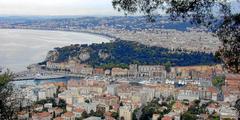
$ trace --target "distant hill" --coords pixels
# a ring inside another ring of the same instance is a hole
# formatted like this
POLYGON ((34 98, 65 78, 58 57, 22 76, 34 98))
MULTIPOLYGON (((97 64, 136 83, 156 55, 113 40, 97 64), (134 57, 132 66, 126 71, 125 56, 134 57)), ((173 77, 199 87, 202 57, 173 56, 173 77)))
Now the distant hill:
POLYGON ((220 62, 217 61, 212 53, 196 52, 189 51, 183 50, 171 50, 164 48, 147 46, 136 42, 116 40, 116 41, 109 43, 96 44, 86 45, 73 45, 60 48, 56 48, 50 51, 49 52, 46 58, 46 61, 61 62, 66 62, 69 60, 74 60, 80 63, 84 63, 89 64, 95 67, 102 67, 106 68, 119 67, 126 67, 130 64, 161 64, 170 63, 174 66, 178 66, 201 65, 210 65, 215 64, 220 62))
POLYGON ((156 17, 156 22, 148 22, 144 16, 127 16, 99 17, 95 17, 73 16, 60 16, 62 17, 56 16, 0 16, 0 21, 2 24, 0 27, 7 28, 14 28, 18 26, 23 26, 34 29, 44 29, 55 30, 59 30, 59 28, 67 30, 69 30, 69 27, 73 27, 78 29, 82 29, 91 28, 102 26, 107 26, 111 28, 128 30, 151 29, 175 29, 181 31, 187 31, 187 28, 195 27, 188 21, 189 22, 175 21, 170 21, 167 16, 156 17))

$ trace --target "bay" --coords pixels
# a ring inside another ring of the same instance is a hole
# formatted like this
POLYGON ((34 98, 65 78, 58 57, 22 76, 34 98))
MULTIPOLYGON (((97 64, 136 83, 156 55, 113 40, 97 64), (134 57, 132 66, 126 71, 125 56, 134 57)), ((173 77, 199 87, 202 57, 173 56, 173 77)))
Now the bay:
POLYGON ((98 43, 107 42, 111 41, 107 38, 102 36, 85 33, 75 32, 56 31, 40 30, 18 29, 0 29, 0 66, 5 68, 9 68, 11 71, 16 72, 26 70, 26 67, 30 64, 36 63, 40 62, 44 60, 46 56, 48 51, 51 50, 56 47, 61 47, 73 44, 87 44, 98 43))

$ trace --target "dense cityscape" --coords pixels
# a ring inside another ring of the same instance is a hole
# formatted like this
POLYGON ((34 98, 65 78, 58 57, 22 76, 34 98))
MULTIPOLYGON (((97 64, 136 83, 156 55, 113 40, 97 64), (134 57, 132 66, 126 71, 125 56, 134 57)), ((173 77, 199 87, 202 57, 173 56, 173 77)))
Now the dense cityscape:
POLYGON ((66 0, 51 1, 43 0, 36 3, 28 0, 23 0, 22 3, 16 0, 11 0, 4 2, 0 1, 0 38, 1 42, 0 49, 0 120, 240 120, 240 42, 239 38, 240 14, 231 13, 239 7, 232 9, 230 5, 237 6, 236 1, 199 1, 119 0, 88 1, 76 0, 70 2, 66 0), (25 70, 11 68, 11 66, 26 66, 25 70), (122 12, 125 16, 117 14, 122 12), (162 11, 167 13, 161 15, 162 11), (110 10, 108 7, 110 2, 110 10))
POLYGON ((146 45, 157 46, 163 47, 171 49, 185 49, 195 51, 215 52, 221 45, 218 38, 214 37, 212 33, 205 29, 193 28, 190 23, 175 21, 177 22, 169 22, 165 17, 158 22, 152 23, 146 22, 146 18, 142 17, 85 17, 61 18, 55 17, 51 18, 37 17, 24 18, 20 17, 2 17, 0 20, 0 28, 31 29, 56 30, 68 31, 81 32, 85 32, 102 35, 110 37, 122 39, 122 40, 135 41, 142 43, 146 45))
MULTIPOLYGON (((65 77, 71 78, 66 82, 48 82, 37 85, 19 85, 17 90, 22 92, 20 98, 22 98, 21 104, 23 108, 18 114, 18 119, 31 119, 36 120, 40 119, 69 120, 80 119, 93 120, 104 119, 108 120, 121 119, 129 120, 136 119, 144 120, 149 119, 158 120, 156 119, 168 120, 172 119, 176 120, 185 119, 223 119, 227 118, 234 119, 238 116, 237 111, 233 106, 239 95, 239 84, 235 84, 239 82, 239 75, 228 73, 222 64, 217 63, 201 65, 194 64, 191 66, 180 66, 172 65, 171 62, 165 62, 161 64, 145 64, 141 61, 136 64, 117 64, 113 62, 107 61, 112 55, 106 47, 100 46, 91 49, 96 50, 96 55, 88 51, 88 45, 73 45, 61 48, 56 48, 48 53, 46 57, 46 61, 28 66, 28 70, 20 73, 16 74, 15 80, 29 80, 34 79, 38 80, 65 77), (97 63, 89 64, 85 61, 94 61, 96 59, 97 63), (99 58, 93 57, 91 56, 98 56, 99 58), (96 64, 102 64, 102 67, 96 64), (79 82, 79 76, 81 79, 79 82)), ((130 44, 116 40, 111 43, 119 43, 115 46, 122 46, 122 50, 129 49, 124 47, 130 44)), ((144 48, 141 44, 139 48, 144 48)), ((190 35, 194 37, 195 33, 190 35)), ((136 45, 134 48, 139 49, 136 45)), ((112 45, 107 43, 106 45, 112 45)), ((142 50, 140 53, 144 53, 142 50)))
MULTIPOLYGON (((53 73, 78 75, 81 74, 85 78, 79 81, 73 78, 66 83, 63 82, 47 83, 40 85, 23 85, 18 88, 23 94, 22 107, 26 107, 30 105, 31 107, 21 111, 18 115, 18 119, 29 119, 30 117, 33 119, 51 119, 53 118, 57 120, 66 119, 91 119, 89 120, 105 119, 109 120, 123 118, 127 120, 136 119, 147 119, 151 118, 156 120, 159 118, 164 119, 173 119, 177 120, 182 117, 186 117, 186 119, 202 119, 209 118, 213 119, 222 118, 220 119, 228 118, 235 119, 237 116, 236 110, 232 106, 238 98, 239 86, 236 82, 239 81, 239 75, 227 74, 226 75, 221 65, 209 66, 199 66, 171 67, 169 72, 165 66, 157 65, 141 65, 133 64, 129 66, 129 69, 117 68, 108 69, 104 70, 103 68, 93 68, 87 65, 79 64, 73 61, 69 61, 69 63, 54 63, 48 62, 46 68, 45 73, 53 73)), ((32 66, 29 71, 34 72, 38 72, 40 68, 37 66, 32 66)))

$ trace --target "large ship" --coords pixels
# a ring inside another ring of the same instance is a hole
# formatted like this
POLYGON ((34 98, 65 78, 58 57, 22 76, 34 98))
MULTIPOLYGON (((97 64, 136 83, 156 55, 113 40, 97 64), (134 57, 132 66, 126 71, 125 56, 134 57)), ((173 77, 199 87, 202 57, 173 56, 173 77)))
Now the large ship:
POLYGON ((59 75, 46 75, 40 74, 36 74, 34 78, 36 80, 40 80, 53 79, 65 78, 65 76, 59 75))
POLYGON ((40 73, 36 74, 28 74, 20 75, 16 76, 13 80, 44 80, 55 79, 64 78, 67 76, 63 75, 57 75, 47 74, 40 73))

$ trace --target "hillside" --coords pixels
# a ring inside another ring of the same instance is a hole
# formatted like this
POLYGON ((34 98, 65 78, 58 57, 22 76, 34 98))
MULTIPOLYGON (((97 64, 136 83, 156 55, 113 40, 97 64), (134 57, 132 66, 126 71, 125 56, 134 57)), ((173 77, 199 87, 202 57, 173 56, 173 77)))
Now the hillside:
POLYGON ((212 53, 196 52, 189 51, 183 50, 171 50, 164 48, 147 46, 136 42, 116 40, 116 41, 109 43, 96 44, 86 45, 72 45, 60 48, 55 48, 49 52, 46 58, 47 61, 60 62, 66 62, 71 59, 79 62, 89 64, 95 67, 99 67, 110 68, 115 66, 124 67, 128 67, 126 66, 133 63, 140 64, 164 64, 170 62, 174 66, 178 66, 201 65, 209 65, 218 63, 220 61, 217 61, 212 53))

